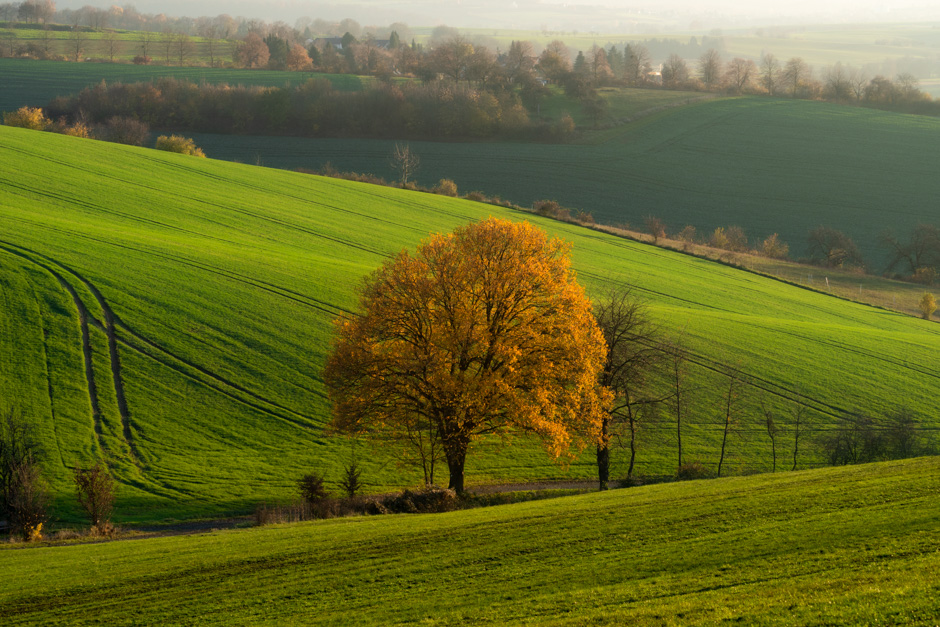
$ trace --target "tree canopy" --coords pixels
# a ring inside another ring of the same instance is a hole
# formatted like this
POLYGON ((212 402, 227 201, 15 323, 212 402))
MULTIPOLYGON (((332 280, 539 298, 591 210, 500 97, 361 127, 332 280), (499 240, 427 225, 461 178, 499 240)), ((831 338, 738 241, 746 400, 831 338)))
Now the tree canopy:
POLYGON ((450 475, 449 487, 461 492, 464 487, 464 465, 471 442, 487 434, 533 433, 540 436, 548 452, 556 458, 574 445, 596 441, 599 423, 610 395, 597 381, 605 360, 605 342, 592 314, 591 304, 570 268, 568 243, 552 238, 531 225, 492 218, 426 239, 413 254, 403 250, 368 277, 360 296, 360 316, 337 320, 337 335, 323 374, 334 405, 333 427, 341 431, 384 437, 417 449, 427 471, 436 454, 446 459, 450 475))

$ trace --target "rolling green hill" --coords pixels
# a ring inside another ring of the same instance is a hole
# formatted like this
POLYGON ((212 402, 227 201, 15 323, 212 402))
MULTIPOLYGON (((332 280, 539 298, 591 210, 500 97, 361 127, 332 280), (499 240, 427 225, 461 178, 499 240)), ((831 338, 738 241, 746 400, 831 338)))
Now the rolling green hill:
POLYGON ((0 611, 8 625, 66 625, 87 623, 91 618, 106 624, 393 624, 698 625, 734 621, 749 625, 935 625, 940 618, 940 508, 940 457, 902 462, 662 485, 445 514, 354 518, 198 535, 64 547, 0 550, 0 611))
MULTIPOLYGON (((587 134, 585 141, 596 145, 483 144, 411 142, 423 164, 417 179, 430 186, 442 178, 452 178, 461 190, 479 190, 525 205, 545 197, 592 213, 600 223, 641 225, 648 215, 660 217, 675 231, 690 223, 706 234, 718 226, 739 225, 756 241, 776 232, 789 243, 793 257, 805 256, 807 232, 823 224, 849 233, 878 272, 884 267, 878 236, 886 228, 905 236, 918 222, 940 223, 940 213, 934 200, 940 193, 940 179, 933 174, 932 155, 940 136, 940 120, 824 103, 756 98, 712 100, 665 111, 615 129, 587 134)), ((342 170, 365 171, 392 178, 387 159, 395 142, 370 140, 325 140, 197 135, 197 141, 212 157, 283 168, 317 168, 328 162, 342 170)))
MULTIPOLYGON (((726 364, 739 366, 752 380, 743 437, 732 440, 728 467, 734 472, 770 469, 769 443, 761 439, 753 406, 761 397, 785 412, 796 402, 808 406, 815 429, 829 428, 853 408, 878 413, 904 404, 932 422, 940 376, 935 366, 940 330, 936 324, 836 299, 714 263, 492 206, 453 199, 0 126, 0 405, 20 408, 39 423, 63 517, 70 516, 69 468, 104 455, 121 483, 120 520, 135 520, 244 511, 260 500, 290 497, 296 477, 313 466, 336 477, 352 445, 322 432, 330 412, 320 376, 334 318, 355 309, 354 287, 389 255, 428 236, 489 215, 531 220, 572 243, 578 277, 594 292, 613 281, 634 284, 665 328, 682 332, 692 353, 696 403, 684 437, 686 460, 717 461, 717 407, 723 378, 715 372, 726 364)), ((551 464, 536 445, 521 439, 509 447, 483 446, 468 460, 468 482, 593 475, 590 454, 565 469, 551 464)), ((676 464, 671 426, 650 424, 642 436, 638 470, 648 474, 671 474, 676 464)), ((415 470, 396 466, 399 454, 380 443, 365 456, 365 480, 372 490, 417 482, 415 470)), ((816 463, 811 451, 804 447, 800 465, 816 463)), ((623 472, 624 454, 616 452, 614 473, 623 472)))

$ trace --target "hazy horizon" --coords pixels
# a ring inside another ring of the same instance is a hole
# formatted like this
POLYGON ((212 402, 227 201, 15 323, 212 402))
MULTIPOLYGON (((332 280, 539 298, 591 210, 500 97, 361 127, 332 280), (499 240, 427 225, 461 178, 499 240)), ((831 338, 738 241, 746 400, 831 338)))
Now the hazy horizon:
MULTIPOLYGON (((131 3, 139 12, 192 17, 222 14, 275 21, 281 20, 290 24, 302 17, 336 20, 351 18, 366 26, 403 22, 415 27, 446 25, 461 28, 480 28, 618 33, 667 32, 782 25, 889 23, 911 21, 940 21, 940 5, 919 1, 896 0, 852 2, 848 0, 793 0, 784 4, 756 4, 739 0, 711 0, 706 4, 693 0, 635 0, 628 3, 615 0, 512 0, 508 5, 500 0, 453 0, 446 2, 419 0, 364 1, 353 3, 302 2, 298 0, 212 0, 195 5, 179 0, 147 0, 131 3)), ((58 9, 77 9, 89 4, 87 0, 58 0, 58 9)))

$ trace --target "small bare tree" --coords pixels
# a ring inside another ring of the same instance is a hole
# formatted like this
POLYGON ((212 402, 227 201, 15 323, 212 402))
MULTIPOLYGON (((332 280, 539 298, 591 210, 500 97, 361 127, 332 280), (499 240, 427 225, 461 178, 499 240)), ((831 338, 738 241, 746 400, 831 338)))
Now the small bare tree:
POLYGON ((796 470, 798 462, 798 456, 800 440, 809 430, 808 410, 807 407, 795 401, 792 407, 791 411, 793 435, 793 463, 792 470, 796 470))
POLYGON ((724 396, 722 421, 723 427, 723 432, 717 476, 721 477, 724 462, 728 443, 729 435, 738 431, 741 396, 740 391, 743 382, 740 371, 735 368, 728 368, 725 373, 728 379, 727 384, 727 390, 724 396))
POLYGON ((99 460, 89 468, 78 467, 74 469, 74 478, 79 504, 89 517, 93 531, 101 533, 106 532, 110 526, 110 519, 113 509, 116 496, 116 488, 112 477, 106 465, 99 460))
POLYGON ((23 414, 10 408, 0 418, 0 513, 7 521, 11 531, 28 540, 41 538, 41 529, 47 518, 47 511, 50 499, 47 487, 42 475, 40 464, 42 456, 42 450, 32 424, 26 420, 23 414))
POLYGON ((633 475, 637 449, 637 438, 641 420, 649 416, 654 406, 665 399, 653 397, 648 386, 653 370, 660 364, 663 354, 658 328, 650 318, 647 307, 630 288, 613 287, 595 305, 595 317, 607 344, 607 355, 605 365, 600 377, 600 383, 611 390, 615 396, 613 405, 601 420, 601 431, 597 445, 597 459, 599 486, 602 490, 608 487, 610 463, 610 440, 623 428, 629 437, 630 455, 628 478, 633 475))
POLYGON ((415 175, 419 168, 420 164, 420 160, 417 154, 412 150, 408 144, 396 143, 395 147, 390 158, 390 164, 395 171, 399 174, 399 179, 402 186, 406 186, 409 180, 415 175))
POLYGON ((118 34, 113 30, 108 30, 103 35, 101 39, 101 44, 104 51, 108 56, 111 63, 113 63, 115 58, 121 51, 123 44, 118 34))
POLYGON ((763 424, 771 443, 772 457, 772 472, 776 472, 777 457, 776 446, 776 440, 779 433, 779 428, 775 421, 773 408, 763 400, 765 399, 761 399, 760 404, 761 415, 763 424))

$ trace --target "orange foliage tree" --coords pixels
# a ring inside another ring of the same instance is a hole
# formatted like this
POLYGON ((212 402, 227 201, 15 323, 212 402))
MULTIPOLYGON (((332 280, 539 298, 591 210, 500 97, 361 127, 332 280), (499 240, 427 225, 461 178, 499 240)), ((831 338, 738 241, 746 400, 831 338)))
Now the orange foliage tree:
POLYGON ((570 268, 568 243, 552 238, 532 225, 491 218, 424 241, 413 255, 404 250, 377 270, 365 283, 360 296, 361 317, 337 321, 337 334, 323 374, 333 403, 333 427, 340 431, 388 438, 418 447, 429 480, 428 463, 433 467, 435 452, 447 461, 450 488, 463 492, 465 459, 472 442, 487 434, 534 433, 541 437, 547 451, 556 458, 574 446, 596 441, 601 418, 611 395, 597 380, 605 361, 607 346, 591 312, 591 304, 570 268))

